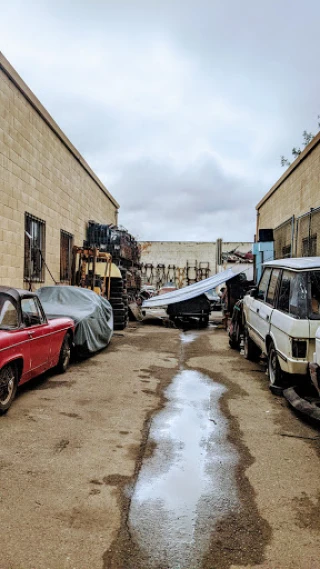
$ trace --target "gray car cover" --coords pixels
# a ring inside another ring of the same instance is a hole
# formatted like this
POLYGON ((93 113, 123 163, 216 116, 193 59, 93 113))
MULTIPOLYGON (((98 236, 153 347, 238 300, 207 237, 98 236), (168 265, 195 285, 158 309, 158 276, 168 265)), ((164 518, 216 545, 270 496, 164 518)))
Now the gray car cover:
POLYGON ((113 314, 111 305, 107 300, 89 289, 79 288, 72 286, 57 285, 40 288, 37 292, 48 319, 64 316, 74 319, 75 325, 74 344, 79 351, 85 353, 91 353, 106 347, 110 342, 113 332, 113 314))

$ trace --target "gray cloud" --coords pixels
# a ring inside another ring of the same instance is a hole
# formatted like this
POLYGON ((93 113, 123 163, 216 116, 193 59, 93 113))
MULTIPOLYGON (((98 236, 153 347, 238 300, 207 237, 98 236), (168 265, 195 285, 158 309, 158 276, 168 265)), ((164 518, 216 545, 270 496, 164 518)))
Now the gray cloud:
POLYGON ((280 154, 290 156, 291 148, 300 144, 303 129, 317 131, 317 116, 320 112, 318 95, 320 79, 317 72, 320 46, 318 31, 320 6, 316 0, 306 0, 303 6, 296 0, 270 0, 265 6, 255 0, 227 0, 223 3, 213 0, 117 0, 38 0, 28 4, 22 0, 11 0, 1 15, 2 50, 120 203, 120 222, 142 239, 214 239, 221 236, 225 239, 251 240, 255 229, 255 205, 282 173, 279 162, 280 154))
POLYGON ((121 178, 114 184, 114 189, 121 202, 126 201, 125 223, 138 237, 159 240, 186 239, 215 240, 218 235, 225 239, 244 240, 244 235, 253 231, 252 222, 253 215, 252 204, 256 191, 255 187, 242 180, 226 176, 213 158, 205 156, 183 170, 179 171, 167 162, 157 163, 150 161, 136 162, 124 168, 121 178))

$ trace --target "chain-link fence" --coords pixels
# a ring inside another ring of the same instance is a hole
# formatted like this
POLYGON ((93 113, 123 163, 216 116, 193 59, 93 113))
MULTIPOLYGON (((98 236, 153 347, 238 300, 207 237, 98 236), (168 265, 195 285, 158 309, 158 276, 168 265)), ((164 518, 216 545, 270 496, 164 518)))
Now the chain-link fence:
POLYGON ((289 257, 320 256, 320 237, 318 238, 318 233, 320 235, 320 208, 315 208, 297 218, 293 216, 273 230, 274 240, 274 259, 289 257))
POLYGON ((311 211, 297 219, 296 230, 296 256, 300 257, 307 256, 316 256, 320 254, 320 242, 317 238, 320 228, 320 209, 318 208, 311 211))
POLYGON ((274 237, 274 258, 277 259, 293 256, 293 247, 294 225, 294 218, 292 217, 274 229, 273 235, 274 237))

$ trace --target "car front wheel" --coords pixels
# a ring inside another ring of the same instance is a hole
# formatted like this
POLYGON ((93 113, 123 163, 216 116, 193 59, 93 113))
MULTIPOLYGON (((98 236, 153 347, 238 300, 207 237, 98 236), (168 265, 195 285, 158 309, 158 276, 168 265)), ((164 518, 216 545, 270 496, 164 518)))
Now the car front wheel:
POLYGON ((234 323, 232 326, 232 330, 230 330, 229 335, 229 345, 232 349, 239 350, 240 348, 240 328, 239 323, 234 323))
POLYGON ((17 389, 18 380, 16 367, 10 364, 0 369, 0 415, 5 413, 9 408, 15 396, 17 389))
POLYGON ((57 368, 58 373, 65 373, 69 365, 71 356, 71 337, 69 333, 67 333, 64 337, 61 348, 57 368))
POLYGON ((269 385, 270 389, 273 393, 277 395, 281 395, 283 390, 285 386, 285 378, 284 373, 281 368, 276 350, 272 341, 269 346, 268 355, 268 363, 269 385))

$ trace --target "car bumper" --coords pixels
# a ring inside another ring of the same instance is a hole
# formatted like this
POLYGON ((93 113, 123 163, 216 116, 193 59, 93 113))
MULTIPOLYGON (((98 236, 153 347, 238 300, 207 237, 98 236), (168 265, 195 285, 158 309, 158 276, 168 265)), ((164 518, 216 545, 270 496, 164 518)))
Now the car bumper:
POLYGON ((309 364, 308 360, 304 359, 299 360, 294 358, 285 357, 280 353, 278 351, 279 360, 281 369, 285 372, 292 374, 306 375, 308 371, 308 364, 309 364))

